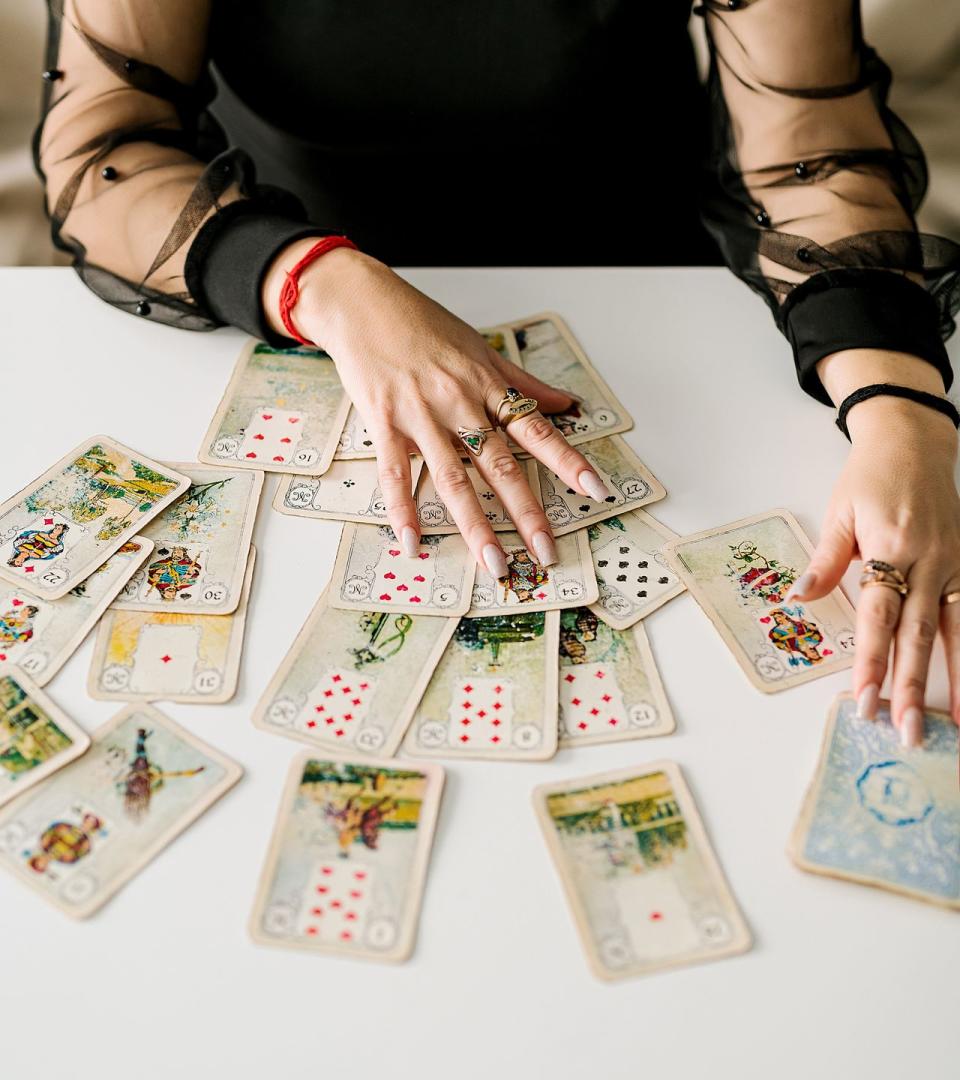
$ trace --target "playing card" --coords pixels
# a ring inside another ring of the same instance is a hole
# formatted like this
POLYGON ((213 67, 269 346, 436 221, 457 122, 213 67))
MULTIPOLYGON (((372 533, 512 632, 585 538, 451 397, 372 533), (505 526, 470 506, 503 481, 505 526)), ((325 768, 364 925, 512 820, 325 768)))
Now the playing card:
POLYGON ((127 542, 93 573, 58 600, 41 599, 28 591, 0 583, 0 664, 6 662, 29 674, 37 686, 45 686, 76 650, 111 602, 153 550, 152 542, 139 535, 127 542))
POLYGON ((556 610, 590 604, 598 599, 598 590, 586 531, 558 538, 556 545, 558 561, 549 567, 542 567, 526 549, 518 533, 504 533, 499 537, 507 559, 508 572, 504 578, 496 579, 483 567, 478 567, 472 593, 472 605, 467 613, 469 617, 487 616, 496 612, 517 609, 528 611, 556 610))
POLYGON ((511 322, 525 371, 541 380, 572 395, 577 401, 567 413, 549 417, 570 443, 576 444, 627 430, 633 426, 633 420, 594 368, 560 316, 551 311, 511 322))
POLYGON ((239 604, 248 554, 264 477, 263 472, 217 469, 190 463, 170 465, 190 478, 192 487, 149 524, 143 533, 154 543, 153 557, 127 584, 114 603, 113 608, 135 611, 167 611, 219 615, 231 614, 239 604))
POLYGON ((443 770, 435 765, 409 765, 393 760, 350 761, 316 758, 305 752, 293 761, 262 875, 250 924, 251 936, 259 943, 396 962, 407 959, 412 951, 444 777, 443 770))
POLYGON ((662 553, 664 543, 677 535, 662 525, 643 510, 634 510, 591 525, 587 529, 599 591, 599 600, 591 609, 611 626, 621 630, 626 629, 658 608, 668 600, 684 591, 685 587, 662 553))
POLYGON ((412 614, 455 616, 464 614, 469 604, 476 563, 460 535, 428 536, 422 538, 417 556, 404 556, 391 528, 387 525, 377 526, 348 523, 343 530, 329 590, 329 603, 332 607, 371 611, 405 611, 412 614))
POLYGON ((639 624, 626 631, 617 630, 605 623, 588 607, 560 612, 559 671, 559 746, 566 746, 627 740, 667 734, 675 730, 675 722, 643 627, 639 624))
POLYGON ((662 551, 718 630, 754 686, 766 692, 778 691, 851 666, 853 660, 855 611, 839 588, 823 599, 809 603, 785 603, 785 595, 813 553, 813 547, 793 515, 785 510, 776 510, 667 542, 662 551))
POLYGON ((104 436, 95 436, 77 447, 13 498, 0 505, 0 577, 51 601, 62 597, 92 573, 188 487, 190 479, 104 436))
POLYGON ((239 605, 232 615, 196 615, 162 611, 146 612, 109 609, 100 624, 88 679, 88 691, 93 698, 102 700, 134 701, 163 700, 178 702, 218 704, 229 700, 236 691, 245 620, 256 552, 251 546, 239 605))
POLYGON ((364 754, 377 753, 389 757, 394 754, 421 695, 458 621, 405 614, 332 609, 323 593, 285 659, 255 708, 252 722, 261 729, 289 736, 322 748, 349 747, 364 754))
POLYGON ((243 351, 198 454, 202 462, 276 472, 322 475, 334 456, 349 405, 332 360, 323 352, 305 348, 275 349, 261 342, 250 342, 243 351))
POLYGON ((130 705, 96 731, 90 751, 0 814, 0 864, 72 917, 85 918, 94 912, 241 778, 241 767, 198 739, 150 705, 130 705))
MULTIPOLYGON (((293 476, 281 479, 273 505, 279 512, 295 516, 354 521, 365 523, 384 523, 387 519, 386 509, 379 483, 376 460, 349 460, 334 462, 323 476, 315 477, 293 476)), ((423 465, 423 459, 413 455, 410 459, 411 477, 411 491, 415 490, 423 465)))
POLYGON ((0 806, 12 800, 49 775, 85 753, 90 744, 90 738, 44 694, 27 676, 8 665, 0 664, 0 806))
POLYGON ((541 760, 554 756, 557 745, 557 651, 559 615, 555 612, 515 612, 488 618, 461 619, 427 686, 404 740, 404 752, 417 756, 474 757, 510 760, 541 760))
POLYGON ((602 502, 597 502, 576 492, 545 466, 538 462, 541 497, 546 515, 557 537, 595 522, 621 514, 665 497, 665 489, 620 437, 594 439, 581 451, 612 493, 602 502))
MULTIPOLYGON (((416 496, 418 518, 423 535, 442 535, 460 532, 448 509, 439 496, 429 471, 425 469, 421 474, 416 496)), ((483 511, 494 531, 514 531, 514 526, 498 494, 479 472, 472 465, 466 464, 466 470, 483 511)), ((539 499, 540 488, 536 464, 532 459, 524 463, 526 478, 535 496, 539 499)))
POLYGON ((922 747, 903 748, 889 717, 889 702, 881 702, 876 721, 858 720, 854 696, 844 693, 837 698, 830 710, 816 773, 809 788, 790 842, 790 856, 801 869, 876 886, 950 908, 960 909, 960 789, 957 782, 958 730, 947 713, 927 711, 922 747))
POLYGON ((352 402, 349 407, 334 456, 334 460, 354 460, 370 458, 375 458, 376 452, 372 438, 352 402))
POLYGON ((539 786, 532 793, 538 818, 576 921, 591 969, 600 979, 618 979, 745 952, 751 945, 750 933, 723 876, 678 765, 665 761, 539 786))
POLYGON ((480 334, 486 339, 487 343, 499 353, 502 358, 522 368, 523 364, 515 334, 510 326, 505 325, 481 329, 480 334))

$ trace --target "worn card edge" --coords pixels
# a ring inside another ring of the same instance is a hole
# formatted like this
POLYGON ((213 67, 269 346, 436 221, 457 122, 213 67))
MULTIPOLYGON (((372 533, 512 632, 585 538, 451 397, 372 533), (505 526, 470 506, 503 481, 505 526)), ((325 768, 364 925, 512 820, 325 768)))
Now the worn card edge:
MULTIPOLYGON (((389 524, 387 516, 378 519, 357 514, 323 510, 296 510, 286 505, 284 500, 294 484, 303 480, 321 480, 325 474, 313 476, 299 476, 295 474, 288 474, 286 480, 281 479, 272 502, 272 508, 283 515, 295 518, 310 518, 322 520, 350 521, 362 524, 389 524)), ((411 480, 411 494, 415 496, 417 486, 425 465, 423 458, 412 454, 410 458, 411 480)), ((375 458, 361 458, 335 458, 335 462, 375 462, 375 458)))

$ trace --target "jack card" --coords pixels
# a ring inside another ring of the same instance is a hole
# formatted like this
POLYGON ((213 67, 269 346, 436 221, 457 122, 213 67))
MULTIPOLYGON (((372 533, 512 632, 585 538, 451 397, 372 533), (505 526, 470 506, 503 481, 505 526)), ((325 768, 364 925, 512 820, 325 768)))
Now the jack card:
MULTIPOLYGON (((416 496, 418 518, 422 535, 442 535, 458 533, 459 529, 437 492, 430 472, 425 469, 421 474, 416 496)), ((480 473, 472 465, 466 464, 466 472, 473 486, 484 514, 495 532, 513 531, 514 527, 498 494, 480 473)), ((526 473, 526 477, 535 497, 539 499, 540 488, 536 464, 532 459, 522 463, 526 473)))
MULTIPOLYGON (((376 459, 335 461, 324 475, 317 477, 292 476, 287 479, 281 479, 273 505, 278 512, 293 516, 381 524, 387 521, 386 508, 379 482, 376 459)), ((411 490, 415 490, 423 467, 423 459, 416 456, 410 456, 411 490)))

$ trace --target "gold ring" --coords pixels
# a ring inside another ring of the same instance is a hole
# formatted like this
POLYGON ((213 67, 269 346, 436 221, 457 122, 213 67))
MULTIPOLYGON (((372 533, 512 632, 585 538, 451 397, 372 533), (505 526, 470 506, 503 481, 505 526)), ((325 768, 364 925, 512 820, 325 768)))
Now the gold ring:
POLYGON ((479 456, 487 437, 487 434, 496 430, 492 427, 488 427, 466 428, 458 425, 457 434, 461 441, 469 452, 474 456, 479 456))
POLYGON ((538 407, 538 402, 535 398, 523 396, 516 388, 507 387, 495 410, 497 423, 505 428, 511 421, 535 411, 538 407), (506 418, 501 419, 501 411, 507 406, 506 418))
POLYGON ((890 564, 881 560, 872 559, 865 561, 859 582, 862 587, 869 585, 879 585, 893 589, 905 597, 909 591, 909 587, 902 572, 890 564))
POLYGON ((946 605, 958 602, 960 602, 960 591, 953 591, 943 595, 940 600, 941 605, 946 605))

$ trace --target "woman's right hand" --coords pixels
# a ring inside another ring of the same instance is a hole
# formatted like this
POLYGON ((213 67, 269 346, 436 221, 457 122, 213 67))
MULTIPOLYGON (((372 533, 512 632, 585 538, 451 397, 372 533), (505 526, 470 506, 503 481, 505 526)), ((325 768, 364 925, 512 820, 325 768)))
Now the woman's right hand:
MULTIPOLYGON (((506 575, 506 556, 480 505, 465 468, 457 428, 490 427, 507 386, 538 400, 543 411, 562 411, 573 404, 570 395, 541 382, 504 358, 474 329, 401 278, 383 263, 353 249, 335 248, 308 265, 299 278, 300 296, 290 315, 301 335, 326 350, 334 361, 345 388, 375 443, 380 484, 390 524, 408 555, 416 553, 420 532, 411 483, 409 453, 422 454, 436 487, 477 561, 496 577, 506 575)), ((468 458, 499 496, 526 547, 540 565, 551 565, 557 559, 552 527, 499 429, 489 433, 479 455, 468 458)), ((558 475, 566 485, 599 501, 609 494, 598 474, 539 411, 510 422, 510 438, 558 475)), ((277 313, 283 276, 317 240, 312 237, 290 245, 272 262, 261 295, 272 329, 286 335, 277 313)))

